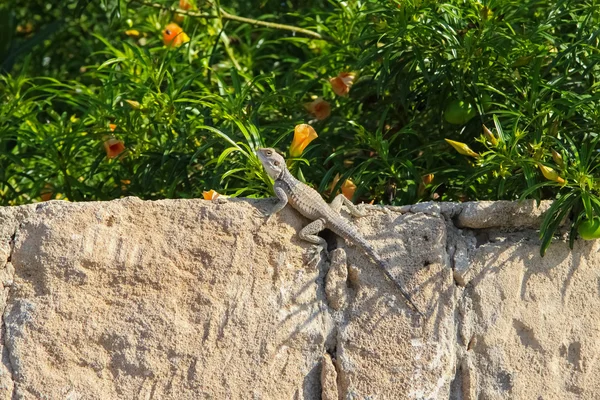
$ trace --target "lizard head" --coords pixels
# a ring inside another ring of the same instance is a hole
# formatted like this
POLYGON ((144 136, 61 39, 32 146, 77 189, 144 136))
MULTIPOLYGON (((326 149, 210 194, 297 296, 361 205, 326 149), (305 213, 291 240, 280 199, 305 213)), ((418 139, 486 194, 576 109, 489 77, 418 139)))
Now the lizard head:
POLYGON ((271 148, 259 148, 256 153, 264 168, 269 176, 274 179, 277 179, 286 167, 284 158, 273 149, 271 148))

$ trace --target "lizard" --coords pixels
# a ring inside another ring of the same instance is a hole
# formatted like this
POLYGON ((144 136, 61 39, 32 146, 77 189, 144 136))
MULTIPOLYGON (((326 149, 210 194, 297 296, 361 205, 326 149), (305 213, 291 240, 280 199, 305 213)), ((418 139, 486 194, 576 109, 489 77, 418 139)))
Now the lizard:
POLYGON ((373 246, 362 236, 354 225, 340 215, 341 207, 346 205, 352 216, 359 217, 366 216, 353 203, 342 194, 338 194, 329 205, 317 191, 295 178, 287 168, 285 159, 272 148, 259 148, 255 151, 267 174, 274 180, 273 190, 279 200, 267 214, 267 222, 277 213, 289 204, 301 214, 312 221, 299 232, 300 238, 316 245, 319 252, 327 249, 327 241, 317 234, 327 228, 344 239, 357 245, 374 260, 383 271, 386 277, 395 284, 407 302, 419 315, 424 316, 404 288, 393 278, 388 269, 388 265, 379 255, 373 246))

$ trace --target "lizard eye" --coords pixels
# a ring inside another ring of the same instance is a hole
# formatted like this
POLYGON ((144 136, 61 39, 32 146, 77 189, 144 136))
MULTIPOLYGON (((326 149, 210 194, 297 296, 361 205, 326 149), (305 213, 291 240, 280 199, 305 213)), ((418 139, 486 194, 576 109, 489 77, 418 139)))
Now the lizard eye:
POLYGON ((272 151, 269 150, 265 152, 267 156, 271 156, 272 155, 272 151))
POLYGON ((276 166, 279 166, 280 164, 280 162, 279 161, 275 161, 272 163, 276 166))

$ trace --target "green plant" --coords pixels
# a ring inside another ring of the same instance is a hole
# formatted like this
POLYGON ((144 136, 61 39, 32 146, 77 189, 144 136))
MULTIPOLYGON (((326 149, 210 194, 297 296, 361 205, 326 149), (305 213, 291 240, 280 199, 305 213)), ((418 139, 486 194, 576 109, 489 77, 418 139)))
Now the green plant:
POLYGON ((20 204, 52 198, 75 200, 103 200, 132 195, 147 199, 200 196, 210 188, 231 196, 268 197, 271 185, 254 156, 255 148, 265 145, 288 151, 295 125, 310 123, 319 135, 289 167, 300 178, 331 197, 350 180, 358 186, 352 200, 397 205, 427 200, 556 199, 542 226, 542 254, 567 216, 573 243, 579 229, 585 237, 600 214, 598 206, 597 159, 599 64, 597 27, 600 21, 597 1, 487 0, 325 1, 184 2, 161 0, 51 2, 12 0, 4 6, 0 35, 0 61, 5 71, 0 80, 0 190, 3 204, 20 204), (164 29, 175 21, 190 41, 165 46, 164 29), (316 117, 303 106, 318 97, 327 102, 327 112, 316 117), (466 157, 453 150, 445 139, 470 147, 466 157), (342 90, 338 86, 340 77, 351 78, 342 90), (482 124, 493 128, 482 135, 482 124))

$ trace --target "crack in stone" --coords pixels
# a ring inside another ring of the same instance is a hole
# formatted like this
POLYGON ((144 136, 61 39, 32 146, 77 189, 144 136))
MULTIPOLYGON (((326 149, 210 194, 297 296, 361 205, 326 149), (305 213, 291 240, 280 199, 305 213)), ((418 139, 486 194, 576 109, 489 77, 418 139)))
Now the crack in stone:
MULTIPOLYGON (((2 319, 0 330, 2 350, 2 363, 8 371, 10 375, 10 379, 12 383, 12 392, 9 397, 14 400, 17 398, 16 382, 14 376, 15 366, 9 351, 9 347, 7 344, 7 331, 5 319, 5 313, 8 306, 8 301, 10 286, 6 287, 2 286, 5 293, 1 294, 5 297, 3 307, 1 311, 2 319)), ((15 247, 15 241, 20 225, 17 225, 9 239, 9 253, 5 263, 4 268, 6 271, 8 263, 11 263, 15 247)), ((14 269, 12 269, 12 275, 9 280, 14 281, 14 269)))
POLYGON ((340 374, 339 367, 336 361, 337 360, 339 328, 340 320, 336 318, 336 314, 340 314, 341 310, 336 311, 331 308, 327 294, 326 284, 327 276, 330 272, 333 261, 332 253, 338 248, 338 238, 332 231, 326 229, 318 235, 326 240, 327 244, 327 258, 326 262, 321 263, 322 267, 318 279, 318 291, 322 298, 326 311, 332 318, 333 327, 328 333, 325 343, 324 355, 322 359, 321 392, 321 396, 327 396, 326 392, 330 392, 325 386, 328 382, 323 369, 331 367, 326 364, 328 355, 331 361, 328 362, 333 366, 335 377, 336 394, 341 390, 339 379, 340 374))
POLYGON ((340 398, 339 393, 340 388, 339 381, 339 372, 335 357, 336 348, 328 351, 322 356, 321 385, 322 386, 320 399, 325 400, 337 400, 340 398))
MULTIPOLYGON (((336 346, 335 339, 336 326, 331 329, 327 320, 331 321, 331 311, 327 301, 326 286, 326 277, 329 270, 329 252, 332 245, 335 245, 335 236, 332 231, 325 230, 318 234, 327 241, 327 247, 324 255, 322 251, 314 257, 315 263, 314 265, 311 260, 310 264, 318 270, 318 274, 315 282, 316 286, 315 296, 318 306, 318 312, 321 316, 322 322, 324 328, 323 347, 323 354, 327 353, 329 348, 336 346)), ((322 383, 323 358, 316 367, 312 369, 306 377, 306 380, 312 382, 316 385, 312 389, 316 398, 320 398, 323 391, 322 383), (313 378, 308 379, 312 374, 313 378)))
MULTIPOLYGON (((323 321, 324 332, 323 352, 332 359, 335 372, 338 393, 343 393, 345 389, 344 383, 345 373, 341 360, 343 355, 345 342, 341 334, 344 330, 344 325, 348 320, 348 311, 352 306, 353 297, 349 296, 348 301, 337 310, 332 307, 327 296, 326 283, 326 278, 331 266, 331 252, 338 248, 337 236, 331 232, 326 230, 319 235, 327 241, 327 255, 320 254, 317 260, 316 298, 319 303, 319 312, 323 321)), ((460 259, 457 254, 458 250, 463 250, 467 256, 476 248, 494 241, 489 235, 490 228, 458 228, 456 218, 443 213, 438 213, 433 215, 442 216, 446 221, 449 234, 445 239, 446 256, 444 260, 445 267, 454 270, 460 267, 460 259), (467 239, 461 235, 472 231, 475 247, 457 248, 456 240, 467 239), (454 243, 449 240, 450 236, 456 237, 454 243)), ((469 336, 466 343, 462 343, 459 333, 466 323, 466 318, 460 311, 470 312, 468 307, 463 304, 457 303, 454 308, 455 312, 455 329, 457 333, 456 342, 456 366, 455 375, 451 385, 451 391, 460 392, 460 399, 469 399, 470 375, 463 375, 469 372, 468 357, 463 349, 470 350, 474 345, 473 336, 469 336)), ((12 383, 12 389, 11 398, 17 398, 17 384, 15 380, 15 372, 19 370, 19 359, 11 356, 11 349, 14 354, 14 348, 7 347, 7 330, 5 315, 8 305, 6 300, 2 310, 2 324, 0 330, 2 345, 2 363, 9 372, 12 383)), ((453 275, 455 293, 459 293, 459 297, 472 297, 468 289, 468 281, 461 284, 453 275)), ((6 261, 11 263, 15 247, 15 241, 18 231, 22 226, 17 223, 13 233, 10 237, 9 250, 6 261)), ((356 290, 356 282, 351 279, 351 267, 346 263, 345 267, 348 272, 348 277, 345 281, 346 288, 356 290)), ((11 291, 10 284, 4 286, 6 299, 11 291)), ((19 391, 26 390, 21 380, 19 391)), ((14 279, 14 268, 8 272, 14 279)), ((41 210, 39 205, 35 211, 41 210)), ((420 212, 415 209, 414 213, 420 212)))

